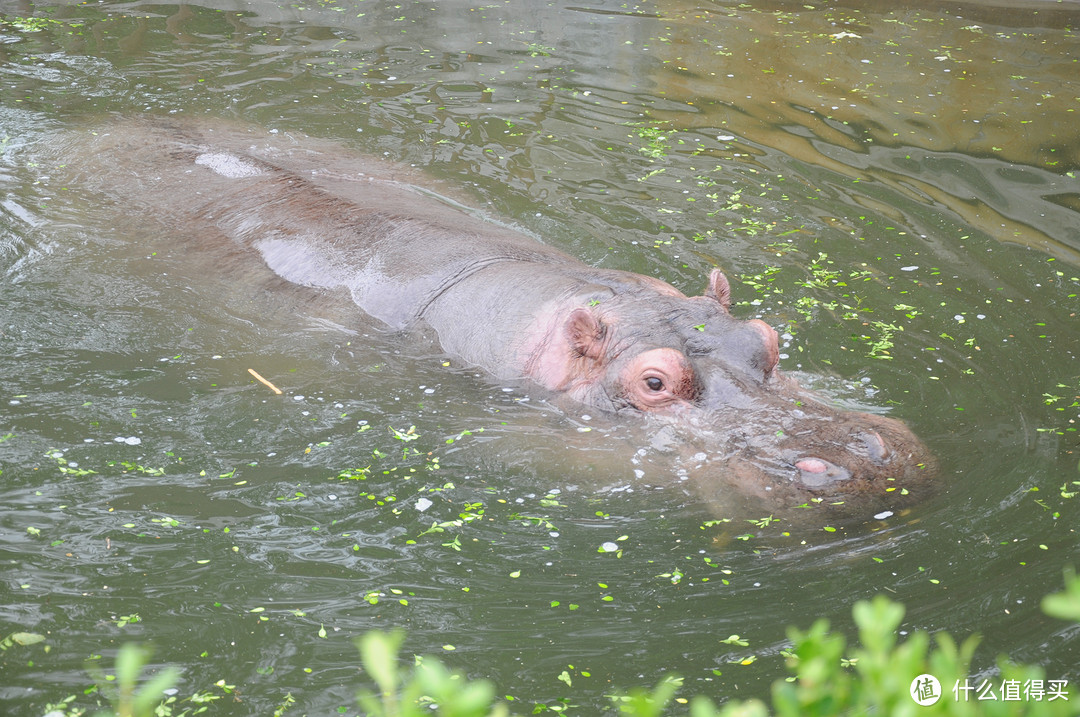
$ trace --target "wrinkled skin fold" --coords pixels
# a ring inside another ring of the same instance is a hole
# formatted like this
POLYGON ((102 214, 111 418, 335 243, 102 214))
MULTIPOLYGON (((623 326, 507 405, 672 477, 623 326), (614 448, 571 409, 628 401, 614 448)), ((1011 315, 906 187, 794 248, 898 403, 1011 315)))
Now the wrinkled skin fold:
POLYGON ((86 188, 108 194, 124 186, 125 211, 145 213, 201 241, 220 241, 265 264, 275 275, 300 286, 347 292, 361 310, 394 330, 430 327, 446 353, 485 370, 497 380, 527 380, 592 408, 636 420, 651 415, 674 426, 693 452, 704 451, 710 467, 750 494, 798 500, 821 497, 922 495, 935 471, 930 452, 902 422, 876 415, 835 409, 781 374, 777 333, 762 320, 739 320, 730 313, 730 285, 720 270, 712 270, 701 296, 687 297, 667 283, 643 275, 591 267, 521 233, 482 219, 388 176, 386 169, 361 158, 341 160, 342 150, 310 140, 211 123, 156 119, 118 120, 78 132, 59 142, 86 188))

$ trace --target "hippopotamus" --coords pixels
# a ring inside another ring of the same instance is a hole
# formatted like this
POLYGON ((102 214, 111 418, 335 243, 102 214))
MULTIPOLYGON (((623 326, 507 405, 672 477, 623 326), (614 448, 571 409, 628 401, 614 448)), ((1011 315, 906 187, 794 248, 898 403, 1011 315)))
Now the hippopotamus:
POLYGON ((700 296, 687 296, 663 280, 635 273, 591 266, 520 231, 484 218, 411 183, 402 182, 378 163, 358 157, 351 164, 344 149, 325 149, 297 137, 175 119, 128 119, 75 134, 71 151, 91 163, 102 157, 124 158, 84 172, 83 181, 107 192, 114 184, 138 182, 141 208, 193 234, 219 236, 257 258, 279 278, 301 286, 346 292, 358 309, 389 328, 406 332, 419 326, 435 333, 442 351, 502 381, 522 380, 590 408, 630 421, 662 421, 690 438, 695 451, 704 446, 711 465, 723 465, 730 481, 752 493, 803 497, 901 494, 926 483, 935 466, 929 451, 903 422, 878 415, 837 409, 781 372, 777 332, 761 319, 742 320, 731 313, 731 285, 720 268, 711 269, 700 296))

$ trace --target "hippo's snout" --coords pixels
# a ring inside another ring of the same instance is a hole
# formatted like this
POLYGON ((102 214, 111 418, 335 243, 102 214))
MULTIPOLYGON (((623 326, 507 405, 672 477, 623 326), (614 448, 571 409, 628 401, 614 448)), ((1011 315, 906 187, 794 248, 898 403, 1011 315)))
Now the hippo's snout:
POLYGON ((928 452, 905 425, 893 419, 860 413, 852 413, 817 423, 812 430, 793 432, 782 451, 794 486, 818 495, 861 490, 892 492, 892 487, 901 488, 919 475, 930 477, 933 473, 933 461, 928 452))
MULTIPOLYGON (((799 472, 801 481, 806 487, 819 488, 850 479, 853 475, 850 469, 819 457, 805 456, 794 461, 793 465, 799 472)), ((853 434, 853 442, 848 449, 857 462, 865 458, 873 465, 879 467, 886 465, 892 454, 887 443, 878 432, 869 430, 853 434)))

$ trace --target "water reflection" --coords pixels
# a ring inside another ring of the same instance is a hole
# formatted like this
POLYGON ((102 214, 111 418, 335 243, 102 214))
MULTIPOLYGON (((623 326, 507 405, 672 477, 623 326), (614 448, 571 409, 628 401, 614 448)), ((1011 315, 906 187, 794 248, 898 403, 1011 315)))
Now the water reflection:
POLYGON ((1070 57, 1075 40, 1070 31, 974 24, 970 18, 924 9, 829 8, 805 12, 746 13, 720 9, 710 12, 670 7, 674 20, 693 25, 692 41, 658 43, 652 48, 665 62, 652 67, 653 89, 686 106, 677 110, 659 106, 653 114, 683 127, 738 128, 739 137, 783 156, 768 163, 775 168, 806 173, 795 161, 824 169, 854 183, 849 190, 854 203, 876 183, 888 188, 892 199, 948 208, 967 224, 999 239, 1029 245, 1076 264, 1080 242, 1075 226, 1075 212, 1056 205, 1056 196, 1076 184, 1061 173, 1080 162, 1070 57), (1038 59, 1028 56, 1028 42, 1041 39, 1038 59), (1019 187, 1004 174, 1024 174, 1019 187))

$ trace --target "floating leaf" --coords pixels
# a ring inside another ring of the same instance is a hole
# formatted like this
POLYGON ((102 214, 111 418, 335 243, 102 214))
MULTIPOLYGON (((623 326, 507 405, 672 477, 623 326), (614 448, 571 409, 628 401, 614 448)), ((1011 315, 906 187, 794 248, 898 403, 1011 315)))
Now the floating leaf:
POLYGON ((0 651, 6 650, 16 644, 23 646, 27 646, 41 642, 45 640, 45 636, 36 633, 16 632, 11 634, 7 637, 0 641, 0 651))

